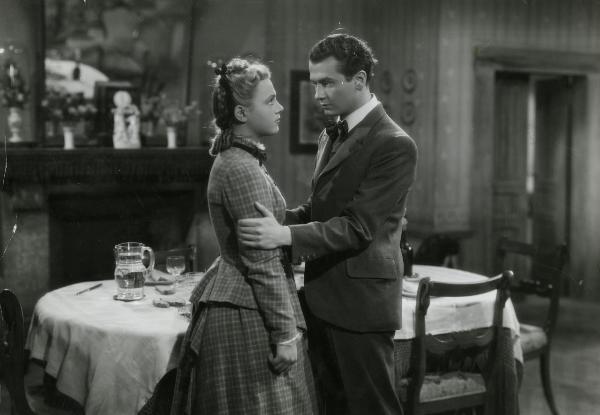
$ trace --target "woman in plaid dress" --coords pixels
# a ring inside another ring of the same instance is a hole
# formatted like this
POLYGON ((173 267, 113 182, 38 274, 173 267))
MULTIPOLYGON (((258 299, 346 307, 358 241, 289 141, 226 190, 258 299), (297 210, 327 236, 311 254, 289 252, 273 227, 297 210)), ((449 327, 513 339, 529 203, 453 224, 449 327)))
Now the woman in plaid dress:
POLYGON ((292 269, 282 249, 266 250, 243 249, 238 243, 236 222, 240 219, 261 216, 253 204, 257 201, 268 207, 281 224, 285 217, 285 200, 263 166, 265 155, 264 148, 256 139, 278 133, 280 114, 283 108, 277 100, 267 66, 240 59, 234 59, 217 70, 217 80, 213 95, 213 111, 218 132, 210 150, 215 159, 208 182, 208 198, 210 215, 219 243, 220 255, 193 294, 194 314, 184 342, 184 357, 179 369, 172 414, 266 414, 312 414, 317 412, 313 380, 304 335, 306 327, 298 299, 292 269))

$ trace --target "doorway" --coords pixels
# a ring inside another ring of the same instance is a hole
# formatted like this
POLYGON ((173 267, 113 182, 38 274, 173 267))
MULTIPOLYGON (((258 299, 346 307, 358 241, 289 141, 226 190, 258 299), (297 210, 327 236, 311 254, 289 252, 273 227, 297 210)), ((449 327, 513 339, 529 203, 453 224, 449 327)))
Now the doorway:
MULTIPOLYGON (((571 236, 572 175, 573 121, 578 100, 574 99, 576 91, 585 90, 586 77, 561 74, 545 74, 499 71, 495 73, 494 92, 494 111, 492 193, 492 240, 496 241, 503 236, 516 240, 531 243, 545 251, 550 251, 560 244, 569 244, 571 236)), ((512 264, 516 271, 528 273, 530 265, 524 262, 512 264)), ((566 295, 569 285, 567 281, 564 288, 566 295)))
POLYGON ((503 235, 550 245, 566 240, 569 250, 569 260, 565 275, 565 292, 572 297, 599 301, 600 297, 600 216, 597 211, 600 204, 600 162, 600 118, 597 114, 600 107, 600 54, 583 54, 573 52, 486 47, 475 50, 473 97, 473 146, 471 190, 471 222, 473 237, 466 241, 463 261, 467 269, 489 275, 495 271, 497 238, 503 235), (526 156, 533 157, 528 175, 526 156), (530 178, 528 194, 527 177, 534 178, 533 185, 530 178), (534 143, 528 140, 534 131, 534 143))

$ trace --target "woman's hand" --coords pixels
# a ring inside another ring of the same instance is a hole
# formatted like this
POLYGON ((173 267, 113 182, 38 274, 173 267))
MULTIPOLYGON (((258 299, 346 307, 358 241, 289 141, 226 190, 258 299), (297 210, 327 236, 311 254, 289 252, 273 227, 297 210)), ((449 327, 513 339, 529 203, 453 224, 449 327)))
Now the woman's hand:
POLYGON ((268 359, 271 366, 275 373, 280 374, 288 371, 297 360, 297 351, 296 342, 284 345, 282 344, 273 345, 273 354, 269 355, 268 359))

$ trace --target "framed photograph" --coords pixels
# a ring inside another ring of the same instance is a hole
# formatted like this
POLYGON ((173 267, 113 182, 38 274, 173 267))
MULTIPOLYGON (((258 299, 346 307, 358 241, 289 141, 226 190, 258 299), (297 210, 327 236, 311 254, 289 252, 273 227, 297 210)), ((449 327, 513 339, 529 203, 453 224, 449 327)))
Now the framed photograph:
POLYGON ((327 122, 328 118, 323 112, 318 103, 314 98, 314 89, 310 82, 309 72, 305 70, 293 70, 291 73, 291 92, 290 113, 291 118, 290 149, 292 153, 308 153, 316 154, 318 145, 318 139, 327 122))
POLYGON ((139 108, 140 104, 140 96, 138 88, 134 87, 130 82, 117 82, 108 81, 104 82, 95 82, 94 94, 97 110, 97 116, 95 126, 95 135, 102 146, 113 147, 112 136, 114 119, 113 114, 113 110, 116 106, 114 102, 114 97, 117 92, 124 91, 130 95, 133 103, 139 108))

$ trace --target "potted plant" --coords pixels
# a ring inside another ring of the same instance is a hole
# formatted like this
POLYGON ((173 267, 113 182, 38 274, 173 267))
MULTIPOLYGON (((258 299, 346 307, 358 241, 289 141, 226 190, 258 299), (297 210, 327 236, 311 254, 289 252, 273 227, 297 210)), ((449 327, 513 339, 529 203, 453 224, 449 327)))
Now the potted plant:
POLYGON ((20 134, 22 127, 22 111, 28 99, 29 91, 19 69, 13 60, 7 59, 4 64, 0 76, 0 101, 4 107, 8 108, 9 113, 8 118, 8 124, 11 134, 9 138, 9 142, 14 143, 19 143, 24 141, 20 134))
POLYGON ((42 104, 46 114, 45 118, 51 120, 62 127, 65 149, 72 149, 75 145, 74 141, 75 135, 86 136, 91 132, 89 127, 97 111, 97 110, 91 101, 85 99, 83 93, 78 93, 72 94, 56 90, 48 90, 42 104))

